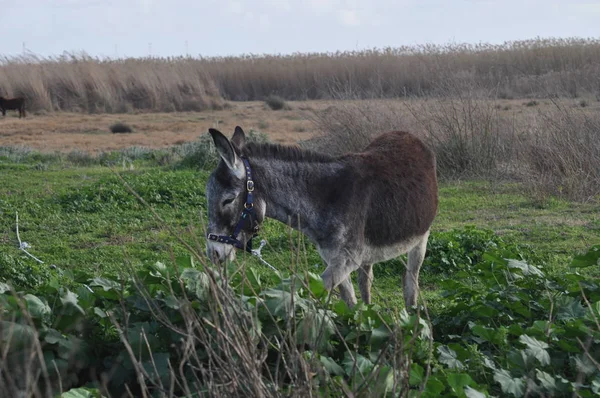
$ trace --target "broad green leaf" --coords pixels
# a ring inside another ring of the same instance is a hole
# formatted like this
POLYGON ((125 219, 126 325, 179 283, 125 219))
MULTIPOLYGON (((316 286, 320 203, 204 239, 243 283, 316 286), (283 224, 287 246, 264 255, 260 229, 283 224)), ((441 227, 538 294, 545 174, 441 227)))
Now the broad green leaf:
POLYGON ((502 369, 494 372, 494 380, 499 383, 504 393, 519 397, 523 396, 525 387, 525 380, 522 378, 513 378, 506 370, 502 369))
POLYGON ((591 385, 593 394, 600 395, 600 376, 597 376, 592 382, 591 385))
POLYGON ((435 397, 439 397, 445 388, 443 383, 435 376, 430 376, 428 379, 424 389, 422 397, 431 398, 435 397))
POLYGON ((62 303, 65 307, 71 307, 75 309, 81 313, 81 314, 85 315, 85 312, 78 303, 78 295, 68 290, 67 291, 64 296, 60 298, 60 299, 62 303))
POLYGON ((544 273, 540 270, 534 266, 527 264, 526 262, 512 259, 508 259, 508 267, 511 269, 517 269, 521 270, 524 276, 534 276, 543 277, 544 273))
POLYGON ((503 333, 503 330, 499 329, 488 328, 478 324, 473 325, 471 329, 474 335, 481 337, 484 340, 496 345, 502 345, 505 343, 506 333, 503 333))
POLYGON ((326 350, 329 345, 330 338, 335 332, 335 325, 331 317, 332 314, 322 309, 315 309, 305 313, 303 318, 299 320, 297 327, 297 331, 296 335, 298 344, 307 344, 320 351, 326 350))
POLYGON ((426 339, 430 339, 431 337, 431 329, 429 324, 425 318, 419 318, 419 323, 421 327, 421 329, 419 335, 420 338, 425 340, 426 339))
POLYGON ((464 393, 464 388, 470 385, 475 384, 472 378, 468 374, 464 373, 449 373, 447 376, 447 381, 454 393, 460 396, 464 393))
POLYGON ((260 275, 252 268, 248 268, 245 275, 249 286, 245 284, 244 287, 244 294, 250 296, 255 295, 262 290, 260 275))
POLYGON ((84 284, 76 289, 76 293, 78 296, 78 302, 81 307, 85 310, 92 308, 95 303, 97 299, 96 292, 87 285, 84 284))
POLYGON ((67 360, 71 359, 76 352, 78 348, 82 341, 72 336, 69 336, 69 338, 63 338, 58 340, 58 346, 57 353, 60 358, 67 360))
POLYGON ((266 297, 265 304, 272 315, 282 319, 286 319, 292 316, 295 310, 294 306, 300 304, 298 302, 302 300, 295 292, 293 296, 290 292, 274 288, 266 290, 263 294, 266 297))
POLYGON ((415 362, 414 361, 411 365, 409 377, 409 384, 413 386, 419 385, 423 380, 425 372, 424 369, 420 365, 415 362))
POLYGON ((179 300, 174 296, 170 294, 164 300, 165 305, 170 308, 173 309, 177 310, 181 308, 181 306, 179 300))
POLYGON ((536 371, 536 376, 545 390, 551 392, 555 391, 557 388, 555 379, 549 374, 538 369, 536 371))
POLYGON ((464 392, 467 398, 485 398, 488 396, 487 395, 469 386, 466 386, 464 392))
MULTIPOLYGON (((180 270, 188 268, 196 268, 193 257, 191 256, 178 256, 175 261, 180 270)), ((156 263, 161 265, 160 270, 161 274, 162 274, 166 277, 168 274, 166 267, 163 263, 156 263)))
POLYGON ((376 366, 373 372, 378 375, 374 381, 374 388, 375 396, 380 396, 384 397, 393 389, 394 383, 394 370, 389 366, 376 366))
POLYGON ((526 352, 534 357, 543 365, 550 365, 550 357, 546 349, 549 347, 547 343, 538 340, 534 338, 527 335, 522 335, 519 337, 519 341, 527 346, 526 352))
POLYGON ((187 290, 193 293, 197 298, 202 299, 206 297, 210 286, 210 282, 209 277, 205 273, 193 268, 186 268, 181 274, 181 278, 184 282, 187 290))
POLYGON ((27 304, 27 308, 32 318, 39 319, 43 318, 51 313, 50 307, 46 303, 36 296, 31 294, 27 294, 23 297, 27 304))
POLYGON ((373 363, 367 358, 357 353, 353 353, 353 356, 350 355, 347 351, 342 364, 347 375, 351 375, 353 371, 360 373, 364 375, 368 374, 373 368, 373 363))
POLYGON ((581 303, 579 299, 573 297, 567 296, 563 296, 558 299, 556 303, 557 309, 557 316, 556 314, 558 320, 570 320, 574 319, 583 318, 586 313, 586 309, 581 303))
POLYGON ((458 370, 464 369, 464 365, 462 363, 458 358, 456 352, 447 346, 443 345, 436 348, 439 354, 439 361, 445 364, 451 369, 460 369, 458 370))
POLYGON ((54 329, 49 329, 46 334, 44 338, 44 342, 45 341, 49 344, 55 344, 59 342, 60 340, 64 339, 64 336, 58 331, 54 329))
POLYGON ((64 378, 67 376, 69 369, 69 363, 66 359, 60 358, 56 358, 47 363, 49 374, 52 378, 64 378))
POLYGON ((383 324, 376 328, 371 331, 371 336, 369 342, 373 349, 377 349, 387 342, 391 336, 391 332, 388 326, 383 324))
POLYGON ((60 398, 104 398, 98 389, 85 388, 81 387, 82 388, 78 388, 72 389, 60 395, 60 398))
POLYGON ((482 256, 484 260, 500 265, 506 265, 508 262, 505 258, 501 257, 498 253, 494 252, 485 252, 482 256))
POLYGON ((590 375, 594 373, 597 369, 595 365, 588 357, 584 355, 584 356, 575 358, 576 367, 578 371, 586 375, 590 375))
POLYGON ((118 291, 119 289, 120 291, 121 285, 117 282, 106 278, 100 277, 96 277, 98 278, 95 278, 91 281, 90 286, 94 286, 101 287, 104 291, 108 291, 114 289, 118 291))
POLYGON ((320 298, 325 296, 327 292, 325 288, 322 280, 320 276, 310 272, 308 273, 309 283, 309 288, 312 295, 317 298, 320 298))
POLYGON ((343 300, 339 300, 333 304, 333 309, 336 314, 344 318, 351 317, 353 313, 353 312, 343 300))
POLYGON ((97 307, 94 307, 94 313, 99 317, 103 319, 108 317, 108 314, 103 310, 97 307))
POLYGON ((150 359, 141 363, 142 366, 149 376, 153 382, 158 383, 159 379, 161 380, 163 385, 168 383, 171 376, 171 372, 169 368, 169 360, 170 356, 169 353, 163 352, 159 352, 157 353, 152 353, 150 359))
POLYGON ((7 321, 0 321, 1 340, 4 344, 5 347, 10 347, 10 351, 20 349, 24 347, 29 347, 36 338, 35 330, 30 326, 7 321))
POLYGON ((335 375, 340 376, 344 375, 344 369, 339 365, 331 358, 326 356, 325 356, 320 355, 319 358, 320 362, 322 363, 325 370, 331 375, 335 375))
POLYGON ((0 282, 0 294, 5 294, 3 293, 10 292, 11 290, 11 286, 3 282, 0 282))
POLYGON ((588 252, 582 255, 576 255, 573 259, 571 265, 573 267, 581 268, 600 265, 600 245, 596 245, 591 248, 588 252))

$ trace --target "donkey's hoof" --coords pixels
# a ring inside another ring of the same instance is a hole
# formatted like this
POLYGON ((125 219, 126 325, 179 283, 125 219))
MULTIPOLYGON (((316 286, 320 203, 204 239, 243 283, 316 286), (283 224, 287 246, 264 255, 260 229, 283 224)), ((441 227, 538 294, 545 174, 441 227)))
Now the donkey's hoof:
POLYGON ((323 273, 321 276, 323 281, 324 286, 327 291, 331 291, 336 285, 334 282, 333 274, 332 270, 328 267, 323 273))

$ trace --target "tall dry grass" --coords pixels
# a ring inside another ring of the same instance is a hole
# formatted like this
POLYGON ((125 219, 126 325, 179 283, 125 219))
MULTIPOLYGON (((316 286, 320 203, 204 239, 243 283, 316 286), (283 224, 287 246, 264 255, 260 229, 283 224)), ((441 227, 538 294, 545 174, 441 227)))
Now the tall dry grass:
POLYGON ((448 78, 470 81, 488 91, 494 89, 500 98, 564 96, 573 97, 588 95, 600 97, 600 39, 540 39, 508 42, 501 45, 477 44, 427 45, 345 52, 280 55, 244 55, 236 57, 197 57, 126 59, 99 59, 80 54, 43 58, 32 55, 0 59, 0 93, 7 95, 25 95, 35 110, 80 110, 88 112, 126 112, 136 109, 169 111, 176 110, 198 110, 219 104, 218 99, 239 100, 263 100, 273 94, 288 100, 333 98, 343 91, 359 98, 387 98, 438 95, 437 89, 448 78))
POLYGON ((236 100, 259 99, 270 94, 275 93, 287 99, 299 99, 330 98, 345 89, 364 98, 397 97, 434 94, 437 85, 450 75, 472 80, 486 88, 498 88, 503 97, 547 96, 547 94, 576 96, 588 92, 598 93, 600 89, 598 74, 600 70, 600 39, 555 39, 551 38, 509 42, 500 45, 482 44, 421 45, 417 46, 322 54, 296 54, 285 56, 253 56, 204 59, 208 73, 214 78, 225 98, 236 100))
POLYGON ((531 169, 530 174, 534 177, 529 180, 529 188, 536 196, 544 198, 547 194, 567 197, 581 201, 600 200, 600 115, 596 112, 585 112, 580 108, 564 101, 553 100, 554 107, 549 111, 540 111, 537 123, 532 126, 528 141, 524 146, 526 161, 531 169))
POLYGON ((477 86, 450 81, 438 87, 439 97, 398 101, 340 101, 338 105, 316 112, 312 121, 323 134, 302 144, 306 147, 336 155, 361 150, 377 135, 392 130, 413 131, 436 153, 438 176, 443 179, 468 178, 480 178, 492 181, 518 181, 537 200, 544 200, 550 195, 581 201, 600 201, 600 115, 596 109, 587 109, 571 99, 553 99, 552 104, 526 113, 505 111, 491 95, 477 86), (465 91, 470 87, 471 91, 467 93, 457 92, 457 84, 465 91))
POLYGON ((74 55, 51 58, 40 58, 30 55, 17 58, 5 59, 0 68, 0 93, 5 96, 25 96, 28 100, 28 108, 35 110, 54 111, 81 111, 93 113, 122 113, 140 109, 152 111, 197 111, 222 106, 221 97, 213 81, 206 73, 203 67, 193 60, 180 59, 175 62, 165 59, 142 59, 102 60, 82 55, 74 55))

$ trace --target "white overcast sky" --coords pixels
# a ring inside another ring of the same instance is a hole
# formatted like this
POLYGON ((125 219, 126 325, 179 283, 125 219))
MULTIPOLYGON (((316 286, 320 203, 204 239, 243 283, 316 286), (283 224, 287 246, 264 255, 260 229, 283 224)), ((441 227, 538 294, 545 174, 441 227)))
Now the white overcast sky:
POLYGON ((150 53, 155 56, 182 55, 186 53, 205 56, 273 53, 318 52, 433 43, 439 44, 488 42, 492 43, 541 37, 600 37, 600 1, 559 0, 510 0, 496 1, 472 0, 169 0, 0 0, 0 28, 3 33, 0 43, 0 55, 17 55, 23 51, 23 43, 27 50, 42 56, 58 55, 64 52, 83 51, 95 56, 145 56, 150 53))

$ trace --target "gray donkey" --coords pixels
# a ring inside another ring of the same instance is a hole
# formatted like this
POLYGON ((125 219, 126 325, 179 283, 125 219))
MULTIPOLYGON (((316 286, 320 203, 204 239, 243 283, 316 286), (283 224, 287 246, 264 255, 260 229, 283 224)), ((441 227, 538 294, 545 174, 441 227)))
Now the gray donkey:
POLYGON ((357 303, 350 276, 352 271, 358 270, 358 283, 362 299, 367 304, 371 302, 372 265, 408 253, 408 262, 404 277, 403 293, 406 307, 416 305, 419 271, 424 258, 430 227, 437 213, 438 195, 435 156, 420 140, 410 133, 396 131, 379 135, 364 151, 335 157, 294 147, 271 144, 247 143, 243 130, 238 125, 230 142, 219 130, 209 130, 221 160, 207 182, 206 192, 208 203, 208 256, 214 263, 234 260, 236 248, 251 252, 251 242, 265 217, 276 219, 302 232, 313 242, 327 266, 321 277, 328 292, 338 286, 342 298, 350 307, 357 303))

